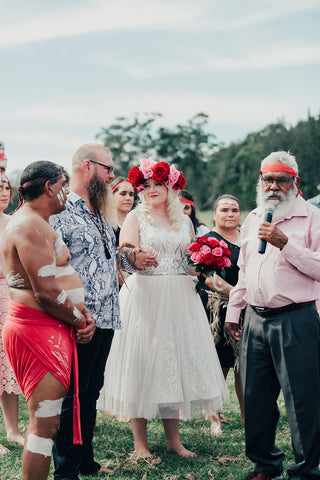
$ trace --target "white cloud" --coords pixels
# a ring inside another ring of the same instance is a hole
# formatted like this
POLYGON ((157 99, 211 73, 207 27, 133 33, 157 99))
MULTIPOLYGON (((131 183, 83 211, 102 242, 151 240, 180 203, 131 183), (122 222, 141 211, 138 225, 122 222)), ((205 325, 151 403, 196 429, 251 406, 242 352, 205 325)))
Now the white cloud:
POLYGON ((290 14, 305 11, 320 12, 320 5, 318 0, 293 0, 289 2, 276 0, 267 0, 262 3, 255 0, 200 0, 196 2, 189 0, 91 0, 78 1, 74 3, 60 2, 49 4, 41 2, 35 5, 11 0, 7 0, 2 7, 0 29, 1 27, 0 46, 9 46, 41 41, 62 37, 68 37, 103 31, 129 30, 152 31, 156 30, 171 31, 179 30, 190 31, 226 32, 255 27, 263 23, 282 17, 287 18, 290 14))

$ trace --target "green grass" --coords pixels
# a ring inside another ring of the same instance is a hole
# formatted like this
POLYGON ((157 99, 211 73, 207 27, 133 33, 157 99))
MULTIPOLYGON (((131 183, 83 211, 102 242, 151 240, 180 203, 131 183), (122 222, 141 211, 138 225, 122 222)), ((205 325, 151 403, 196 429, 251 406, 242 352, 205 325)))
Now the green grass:
MULTIPOLYGON (((102 412, 98 412, 94 441, 95 459, 110 469, 110 473, 103 476, 90 476, 81 478, 93 479, 102 478, 116 480, 136 479, 143 480, 159 479, 164 480, 195 480, 204 479, 227 480, 242 480, 253 468, 253 464, 245 456, 244 431, 241 422, 238 405, 233 386, 233 375, 230 371, 228 382, 230 393, 230 402, 223 407, 223 416, 226 421, 223 425, 223 436, 216 438, 210 437, 210 422, 203 419, 185 422, 181 422, 181 439, 185 446, 197 454, 196 458, 187 459, 181 458, 174 454, 167 452, 165 439, 161 421, 157 420, 149 422, 148 435, 149 446, 155 457, 152 461, 136 461, 132 459, 131 454, 133 447, 133 442, 130 423, 120 422, 102 412)), ((10 449, 10 453, 0 457, 0 480, 6 480, 21 479, 21 459, 22 449, 6 441, 2 415, 0 422, 0 442, 10 449)), ((285 451, 287 465, 293 462, 289 430, 285 414, 283 399, 280 396, 279 403, 281 414, 278 428, 277 445, 285 451)), ((28 418, 25 402, 21 398, 20 407, 20 427, 21 431, 27 426, 28 418)), ((53 468, 52 463, 49 478, 53 479, 53 468)))

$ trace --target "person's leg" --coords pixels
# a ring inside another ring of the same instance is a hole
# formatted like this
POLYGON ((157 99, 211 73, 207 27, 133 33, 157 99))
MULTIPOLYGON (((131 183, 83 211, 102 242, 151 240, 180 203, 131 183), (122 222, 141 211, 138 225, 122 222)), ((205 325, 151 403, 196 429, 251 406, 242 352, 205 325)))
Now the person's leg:
MULTIPOLYGON (((96 329, 95 354, 91 356, 91 369, 87 377, 85 387, 81 389, 80 402, 82 412, 81 416, 82 434, 83 444, 81 452, 81 456, 80 473, 85 475, 94 474, 100 471, 106 471, 99 463, 94 460, 94 456, 92 443, 96 418, 97 401, 99 397, 100 391, 104 383, 104 375, 106 362, 109 354, 114 333, 112 329, 96 329)), ((82 344, 78 350, 81 350, 81 358, 79 366, 79 372, 82 367, 83 361, 88 362, 87 348, 81 349, 87 346, 82 344)))
MULTIPOLYGON (((220 414, 222 412, 218 411, 214 414, 209 416, 211 423, 210 431, 212 436, 218 436, 222 435, 222 430, 220 414)), ((229 368, 222 368, 222 370, 225 380, 226 380, 229 370, 229 368)))
POLYGON ((320 479, 319 461, 320 457, 320 322, 315 305, 304 307, 284 315, 276 325, 271 333, 272 352, 285 401, 296 464, 287 471, 290 477, 301 479, 320 479))
POLYGON ((169 451, 173 451, 181 456, 187 457, 191 457, 196 455, 196 454, 186 449, 182 444, 180 440, 179 433, 179 419, 162 419, 168 448, 169 451))
POLYGON ((96 415, 96 402, 99 396, 99 392, 103 385, 105 364, 111 345, 113 334, 113 330, 105 330, 97 329, 90 343, 86 344, 77 344, 79 372, 79 395, 80 405, 81 427, 83 445, 73 445, 73 376, 72 376, 69 390, 63 402, 60 421, 60 427, 54 443, 53 453, 55 466, 54 476, 55 480, 77 480, 79 471, 84 474, 96 474, 101 468, 100 464, 94 461, 93 454, 92 441, 96 415))
POLYGON ((146 457, 153 456, 149 450, 147 443, 147 420, 143 418, 132 418, 130 419, 134 440, 134 454, 138 457, 146 457))
POLYGON ((65 390, 64 384, 60 383, 49 371, 39 383, 31 395, 27 402, 29 413, 29 424, 26 435, 22 461, 23 480, 46 480, 48 476, 51 458, 51 454, 54 438, 58 429, 61 406, 65 390))
POLYGON ((11 442, 15 442, 21 445, 24 445, 24 437, 20 433, 18 429, 18 406, 19 396, 13 393, 8 393, 4 391, 0 398, 1 406, 3 413, 4 420, 7 434, 7 440, 11 442))
POLYGON ((239 404, 240 408, 241 416, 241 421, 242 425, 246 425, 245 424, 244 405, 242 392, 241 387, 240 375, 239 371, 235 370, 234 371, 235 385, 235 389, 239 404))
POLYGON ((245 425, 246 455, 257 465, 255 470, 263 474, 272 476, 282 472, 283 466, 284 453, 275 446, 276 427, 279 417, 279 411, 277 405, 277 400, 280 390, 280 386, 274 368, 269 346, 265 333, 268 328, 267 320, 255 314, 256 313, 248 306, 246 313, 240 348, 240 372, 245 411, 245 425))

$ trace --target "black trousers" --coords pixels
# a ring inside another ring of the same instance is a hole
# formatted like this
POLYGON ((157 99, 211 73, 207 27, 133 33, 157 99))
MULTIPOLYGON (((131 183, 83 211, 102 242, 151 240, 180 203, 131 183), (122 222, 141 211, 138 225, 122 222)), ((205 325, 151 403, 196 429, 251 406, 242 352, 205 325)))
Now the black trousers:
POLYGON ((283 392, 291 435, 296 464, 287 470, 290 480, 320 479, 319 459, 320 455, 320 320, 315 305, 306 305, 297 310, 266 318, 257 315, 251 307, 247 308, 242 335, 240 350, 240 372, 245 408, 245 431, 247 456, 256 464, 256 471, 267 475, 274 476, 282 472, 284 453, 275 446, 276 427, 279 417, 277 401, 281 388, 283 392))
POLYGON ((97 328, 91 342, 87 344, 77 344, 79 368, 79 392, 81 423, 81 428, 83 445, 73 445, 73 378, 71 378, 70 387, 62 405, 62 409, 60 419, 60 426, 54 443, 53 454, 55 467, 54 480, 78 480, 78 476, 79 472, 85 475, 94 474, 98 472, 100 468, 100 464, 94 461, 92 442, 96 415, 96 404, 99 394, 104 382, 104 374, 106 362, 110 349, 114 332, 112 329, 101 329, 97 328))

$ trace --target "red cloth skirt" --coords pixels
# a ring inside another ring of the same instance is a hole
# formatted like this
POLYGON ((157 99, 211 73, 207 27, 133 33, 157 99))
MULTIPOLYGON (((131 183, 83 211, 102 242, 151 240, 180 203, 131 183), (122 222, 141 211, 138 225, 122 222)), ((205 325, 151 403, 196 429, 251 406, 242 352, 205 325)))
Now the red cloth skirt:
POLYGON ((3 342, 5 350, 13 369, 20 387, 27 401, 40 381, 48 371, 59 381, 64 385, 67 393, 70 383, 71 368, 73 363, 74 383, 74 418, 73 427, 74 443, 82 445, 80 419, 80 409, 78 393, 78 361, 74 330, 71 326, 56 318, 40 310, 34 309, 10 300, 8 316, 3 328, 3 342))

